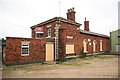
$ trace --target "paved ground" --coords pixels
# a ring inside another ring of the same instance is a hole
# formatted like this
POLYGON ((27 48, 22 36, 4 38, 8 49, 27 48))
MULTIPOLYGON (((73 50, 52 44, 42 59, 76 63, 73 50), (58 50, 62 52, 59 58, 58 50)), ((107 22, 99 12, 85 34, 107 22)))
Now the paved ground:
POLYGON ((100 55, 96 57, 90 57, 83 59, 76 59, 70 60, 61 64, 54 64, 50 65, 46 64, 42 65, 38 64, 20 65, 14 66, 3 66, 3 77, 6 78, 117 78, 118 76, 118 56, 112 55, 113 56, 109 55, 100 55))

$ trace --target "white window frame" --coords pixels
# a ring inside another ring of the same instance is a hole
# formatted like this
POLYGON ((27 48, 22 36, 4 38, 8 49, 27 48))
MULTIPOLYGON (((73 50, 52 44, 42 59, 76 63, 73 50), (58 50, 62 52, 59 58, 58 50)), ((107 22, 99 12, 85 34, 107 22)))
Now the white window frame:
POLYGON ((51 27, 49 27, 48 29, 47 27, 48 37, 51 37, 51 27))
POLYGON ((22 42, 21 49, 21 55, 24 56, 29 56, 29 42, 22 42), (23 54, 23 48, 28 48, 28 50, 27 54, 23 54))

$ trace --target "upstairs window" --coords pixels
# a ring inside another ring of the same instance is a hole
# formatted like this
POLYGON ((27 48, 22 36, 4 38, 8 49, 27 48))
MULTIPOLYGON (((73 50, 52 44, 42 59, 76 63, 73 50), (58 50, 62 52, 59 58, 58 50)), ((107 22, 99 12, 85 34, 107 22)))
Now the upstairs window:
POLYGON ((48 33, 48 37, 51 37, 51 28, 47 28, 48 33))
POLYGON ((23 42, 21 48, 21 52, 22 56, 30 55, 29 54, 29 43, 27 42, 23 42))

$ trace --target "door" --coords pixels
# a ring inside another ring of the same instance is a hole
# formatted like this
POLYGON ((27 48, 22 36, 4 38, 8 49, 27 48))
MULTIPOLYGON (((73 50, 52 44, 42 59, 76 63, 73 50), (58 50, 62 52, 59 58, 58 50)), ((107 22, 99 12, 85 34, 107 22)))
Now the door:
POLYGON ((54 61, 54 44, 52 43, 46 43, 46 61, 54 61))

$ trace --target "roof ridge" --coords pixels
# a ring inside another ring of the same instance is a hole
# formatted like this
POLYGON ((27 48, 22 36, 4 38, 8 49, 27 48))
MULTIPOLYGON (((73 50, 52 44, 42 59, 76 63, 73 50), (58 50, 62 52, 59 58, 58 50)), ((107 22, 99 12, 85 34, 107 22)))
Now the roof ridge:
POLYGON ((83 25, 81 24, 76 22, 68 19, 66 19, 62 17, 54 17, 50 19, 45 21, 32 26, 29 28, 34 28, 38 26, 39 25, 43 25, 50 22, 57 20, 58 20, 69 23, 77 25, 83 25))
POLYGON ((109 36, 104 34, 93 32, 92 31, 88 31, 80 29, 80 32, 93 35, 104 37, 110 38, 109 37, 109 36))

